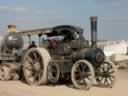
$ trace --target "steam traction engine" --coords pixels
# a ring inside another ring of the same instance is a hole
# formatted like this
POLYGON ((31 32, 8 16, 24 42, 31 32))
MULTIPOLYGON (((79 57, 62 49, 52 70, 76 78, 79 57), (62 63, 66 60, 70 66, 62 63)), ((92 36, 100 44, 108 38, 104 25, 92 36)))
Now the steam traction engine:
MULTIPOLYGON (((2 54, 1 56, 1 62, 5 63, 5 61, 7 62, 6 66, 8 66, 10 62, 14 63, 18 66, 18 70, 22 69, 24 77, 27 83, 31 85, 39 85, 43 84, 44 85, 48 83, 48 82, 55 83, 59 81, 60 80, 69 80, 71 79, 74 86, 79 89, 89 89, 92 85, 96 79, 98 85, 102 86, 103 87, 112 87, 116 79, 116 71, 115 67, 113 63, 105 60, 105 56, 103 52, 100 48, 97 47, 97 17, 92 17, 90 18, 91 22, 91 44, 90 46, 89 41, 84 38, 83 33, 83 29, 79 27, 75 26, 67 25, 62 25, 51 28, 32 30, 28 30, 10 34, 6 37, 3 43, 1 50, 4 50, 0 52, 3 54, 5 50, 6 58, 8 54, 10 55, 11 53, 11 60, 9 61, 3 59, 2 60, 3 56, 2 54), (27 50, 22 50, 22 45, 23 41, 21 36, 25 36, 26 34, 29 38, 29 42, 30 41, 31 35, 35 34, 39 36, 39 45, 37 48, 25 49, 27 50)), ((0 65, 4 66, 4 64, 0 65)), ((2 69, 3 71, 3 67, 1 67, 2 69)))

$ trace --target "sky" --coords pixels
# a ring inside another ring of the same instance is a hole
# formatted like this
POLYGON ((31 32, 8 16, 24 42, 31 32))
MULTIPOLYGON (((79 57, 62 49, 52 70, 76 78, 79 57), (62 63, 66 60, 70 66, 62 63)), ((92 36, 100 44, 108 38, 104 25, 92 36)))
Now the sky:
POLYGON ((0 34, 1 36, 7 34, 7 25, 10 24, 16 24, 17 26, 17 30, 32 29, 50 27, 62 24, 63 25, 67 24, 70 25, 76 25, 81 27, 84 28, 84 36, 88 39, 90 39, 90 22, 89 20, 90 16, 98 16, 98 39, 111 40, 121 40, 123 39, 128 40, 128 0, 0 0, 0 34))

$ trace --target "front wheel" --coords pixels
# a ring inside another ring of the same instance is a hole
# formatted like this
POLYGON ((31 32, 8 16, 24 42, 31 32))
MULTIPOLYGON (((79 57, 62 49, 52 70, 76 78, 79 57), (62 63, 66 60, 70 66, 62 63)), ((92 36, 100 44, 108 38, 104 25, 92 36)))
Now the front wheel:
POLYGON ((99 86, 103 87, 107 87, 112 88, 114 85, 117 78, 116 75, 116 68, 114 64, 110 61, 104 61, 100 66, 96 72, 96 80, 99 86))
POLYGON ((94 81, 95 76, 94 75, 94 71, 93 67, 91 63, 85 60, 80 60, 78 61, 74 64, 72 68, 71 75, 72 82, 77 89, 83 89, 87 90, 90 89, 90 88, 92 85, 94 81))

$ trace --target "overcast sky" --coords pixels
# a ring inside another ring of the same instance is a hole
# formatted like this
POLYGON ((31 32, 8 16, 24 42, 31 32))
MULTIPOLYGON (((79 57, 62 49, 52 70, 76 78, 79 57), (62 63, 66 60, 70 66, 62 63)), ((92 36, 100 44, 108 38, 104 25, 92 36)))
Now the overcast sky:
POLYGON ((113 40, 118 39, 123 39, 128 40, 128 0, 0 0, 0 33, 1 35, 6 34, 7 25, 10 24, 16 24, 18 30, 29 29, 40 28, 49 27, 61 24, 71 24, 80 26, 84 28, 85 30, 85 36, 90 39, 90 26, 89 17, 92 16, 98 16, 98 38, 101 39, 109 39, 113 40))

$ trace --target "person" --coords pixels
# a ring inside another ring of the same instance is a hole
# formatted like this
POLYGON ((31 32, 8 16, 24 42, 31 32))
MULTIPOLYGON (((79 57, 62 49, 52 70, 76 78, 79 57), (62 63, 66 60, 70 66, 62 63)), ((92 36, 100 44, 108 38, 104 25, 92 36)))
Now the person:
POLYGON ((32 41, 28 48, 28 49, 32 48, 36 48, 37 46, 35 43, 35 41, 32 41))
POLYGON ((79 33, 78 32, 74 32, 73 34, 73 38, 74 40, 78 40, 79 38, 79 33))
POLYGON ((57 44, 55 40, 54 39, 50 39, 52 40, 49 40, 49 48, 55 49, 57 46, 57 44))

